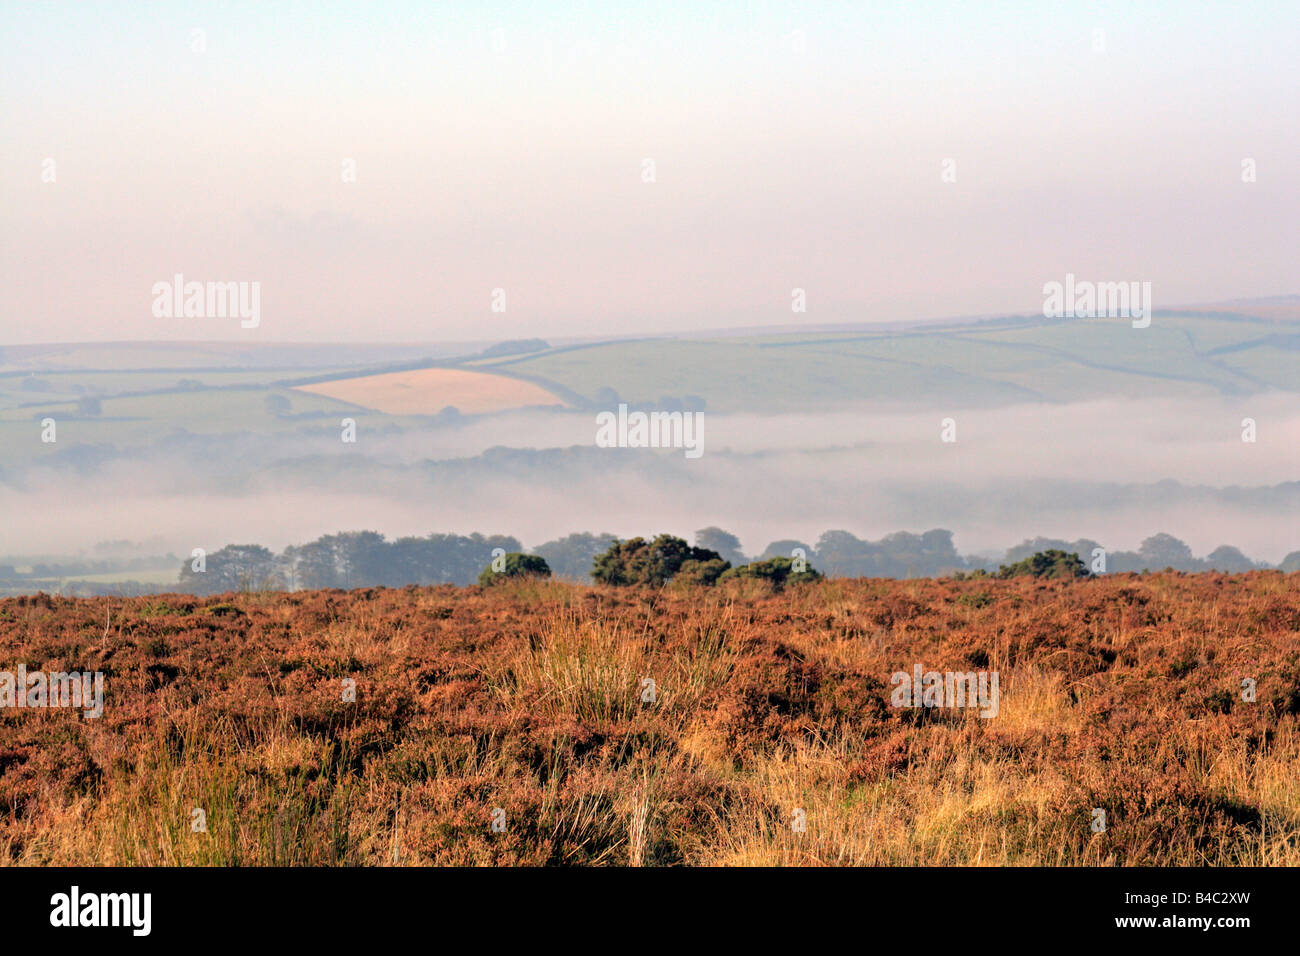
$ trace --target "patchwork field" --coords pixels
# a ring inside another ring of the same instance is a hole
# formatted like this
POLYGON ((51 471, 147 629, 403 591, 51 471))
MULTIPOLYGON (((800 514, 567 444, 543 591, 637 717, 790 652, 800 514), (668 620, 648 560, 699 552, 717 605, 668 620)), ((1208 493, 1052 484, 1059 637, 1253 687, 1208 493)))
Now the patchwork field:
MULTIPOLYGON (((845 410, 989 409, 1034 403, 1092 402, 1101 399, 1238 400, 1275 390, 1294 392, 1300 387, 1300 325, 1289 312, 1270 317, 1223 310, 1198 314, 1156 314, 1149 328, 1134 330, 1126 320, 1051 320, 1027 317, 893 328, 792 332, 605 341, 487 354, 476 345, 281 345, 101 343, 0 347, 0 485, 45 480, 29 472, 47 467, 70 474, 159 456, 201 454, 230 470, 243 461, 254 472, 337 439, 342 418, 354 418, 367 435, 410 435, 409 446, 451 444, 444 431, 463 425, 453 417, 432 418, 451 406, 467 417, 525 407, 609 409, 618 401, 663 408, 703 408, 714 414, 770 415, 845 410), (57 442, 49 441, 41 423, 46 417, 57 421, 57 442)), ((529 428, 503 444, 530 448, 538 434, 529 428)))
POLYGON ((774 593, 759 581, 712 589, 618 590, 519 580, 484 589, 451 587, 79 600, 39 597, 0 600, 1 669, 100 670, 107 676, 103 717, 89 720, 70 710, 0 709, 0 848, 10 864, 344 865, 501 864, 793 864, 1300 865, 1300 576, 1261 571, 1247 575, 1116 575, 1094 580, 830 580, 774 593), (962 709, 893 707, 891 673, 935 669, 999 674, 997 716, 962 709))
POLYGON ((1143 330, 1122 319, 1045 320, 1013 319, 887 331, 682 338, 613 342, 472 361, 473 368, 509 368, 591 400, 610 387, 624 400, 650 404, 663 396, 703 398, 712 412, 777 412, 838 407, 858 402, 926 404, 994 407, 1033 401, 1064 402, 1108 396, 1187 398, 1246 394, 1274 388, 1294 391, 1300 378, 1300 324, 1245 316, 1217 317, 1160 314, 1143 330))
POLYGON ((393 415, 433 415, 450 406, 466 414, 488 413, 522 407, 563 405, 561 398, 533 383, 496 374, 445 368, 429 368, 364 376, 299 386, 296 390, 321 395, 393 415))

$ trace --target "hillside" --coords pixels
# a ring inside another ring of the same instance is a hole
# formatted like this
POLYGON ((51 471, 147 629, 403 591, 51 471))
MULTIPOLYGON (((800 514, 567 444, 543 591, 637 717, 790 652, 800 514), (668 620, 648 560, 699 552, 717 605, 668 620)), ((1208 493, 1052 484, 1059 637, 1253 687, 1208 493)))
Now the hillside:
POLYGON ((1148 329, 1133 329, 1127 320, 1017 318, 897 330, 670 339, 602 343, 471 362, 476 366, 526 375, 543 384, 568 389, 598 403, 603 387, 627 401, 652 404, 662 397, 700 396, 713 411, 770 413, 825 408, 864 402, 934 406, 986 407, 1037 401, 1060 402, 1094 399, 1100 396, 1193 398, 1214 395, 1242 395, 1269 389, 1295 390, 1300 379, 1300 322, 1230 313, 1158 314, 1148 329))
POLYGON ((1289 312, 1206 311, 1156 315, 1148 329, 1133 329, 1126 320, 1051 320, 1029 317, 840 331, 787 332, 597 341, 494 355, 491 349, 451 356, 451 346, 199 346, 146 346, 128 343, 71 346, 11 347, 0 365, 0 467, 20 469, 76 444, 73 465, 105 459, 192 436, 235 441, 240 436, 314 439, 336 433, 339 419, 352 416, 364 429, 419 433, 446 406, 473 415, 552 404, 555 414, 609 408, 621 401, 667 409, 689 407, 717 413, 781 414, 867 407, 886 409, 966 409, 1118 398, 1190 400, 1300 389, 1300 321, 1289 312), (41 441, 39 422, 48 416, 66 425, 64 447, 41 441), (98 402, 90 412, 81 403, 88 398, 98 402))

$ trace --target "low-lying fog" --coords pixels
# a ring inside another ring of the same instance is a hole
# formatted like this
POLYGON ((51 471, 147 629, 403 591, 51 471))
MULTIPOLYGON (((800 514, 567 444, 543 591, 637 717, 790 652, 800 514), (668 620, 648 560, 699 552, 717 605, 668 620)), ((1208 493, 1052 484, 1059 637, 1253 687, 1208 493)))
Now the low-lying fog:
POLYGON ((1291 394, 1197 401, 1118 401, 899 414, 872 409, 778 416, 704 414, 703 457, 688 461, 681 450, 596 448, 594 413, 522 412, 389 433, 362 424, 355 444, 343 444, 331 425, 310 436, 238 435, 167 440, 94 466, 33 467, 13 473, 0 488, 0 555, 79 553, 104 540, 160 540, 177 553, 253 541, 275 549, 339 530, 373 529, 391 536, 437 532, 511 533, 529 547, 574 531, 610 532, 623 536, 668 531, 688 537, 697 528, 716 524, 737 534, 750 553, 781 537, 814 541, 826 529, 843 529, 868 539, 898 530, 951 529, 962 553, 1002 549, 1029 536, 1093 537, 1113 549, 1134 549, 1148 535, 1163 530, 1184 539, 1198 555, 1226 542, 1255 559, 1275 562, 1300 546, 1300 413, 1291 394), (941 441, 941 419, 955 420, 956 442, 941 441), (1256 442, 1242 441, 1244 418, 1255 420, 1256 442))

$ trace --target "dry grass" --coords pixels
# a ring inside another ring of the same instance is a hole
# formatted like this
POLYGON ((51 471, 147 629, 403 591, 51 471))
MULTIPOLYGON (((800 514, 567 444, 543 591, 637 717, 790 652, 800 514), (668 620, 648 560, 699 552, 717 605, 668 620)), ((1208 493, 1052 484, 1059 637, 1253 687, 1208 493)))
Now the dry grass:
POLYGON ((70 711, 0 710, 0 853, 16 864, 234 865, 619 864, 1297 865, 1300 855, 1300 577, 1264 572, 1245 575, 1123 575, 1090 582, 830 580, 776 594, 751 582, 710 590, 623 591, 527 581, 494 587, 79 600, 41 597, 0 600, 1 669, 104 670, 108 691, 104 717, 89 721, 70 711), (1001 688, 999 714, 891 708, 889 675, 919 662, 929 670, 997 670, 1001 688), (1241 678, 1257 681, 1257 701, 1241 701, 1241 678), (1107 831, 1091 832, 1092 808, 1106 810, 1107 831), (356 680, 357 701, 343 701, 343 679, 356 680), (205 812, 206 832, 192 829, 194 808, 205 812), (504 831, 491 829, 495 810, 504 811, 504 831))

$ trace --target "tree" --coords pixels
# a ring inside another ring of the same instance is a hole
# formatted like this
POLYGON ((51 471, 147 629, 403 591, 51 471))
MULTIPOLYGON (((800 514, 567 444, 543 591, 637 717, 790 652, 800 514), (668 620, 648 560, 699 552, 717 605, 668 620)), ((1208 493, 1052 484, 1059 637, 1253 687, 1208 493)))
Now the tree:
POLYGON ((1089 571, 1077 554, 1052 549, 1044 552, 1039 552, 1014 564, 1004 565, 999 569, 998 577, 1007 578, 1029 575, 1040 578, 1073 578, 1089 576, 1089 571))
POLYGON ((795 550, 801 550, 805 559, 811 562, 815 556, 815 549, 805 542, 794 539, 781 539, 770 543, 759 556, 760 560, 775 557, 788 557, 793 558, 795 550))
POLYGON ((310 589, 333 588, 342 586, 333 547, 323 538, 306 544, 286 548, 280 559, 286 579, 299 587, 310 589))
POLYGON ((618 539, 612 534, 575 533, 544 544, 534 549, 534 553, 544 558, 556 576, 584 582, 589 581, 594 560, 597 555, 611 547, 618 539))
POLYGON ((695 536, 695 546, 716 552, 721 558, 735 566, 743 564, 748 560, 740 550, 741 542, 736 536, 718 527, 713 526, 696 531, 695 536))
MULTIPOLYGON (((1073 542, 1042 537, 1037 537, 1027 540, 1007 550, 1003 559, 1006 564, 1013 564, 1036 553, 1056 550, 1079 555, 1086 563, 1092 558, 1095 550, 1101 547, 1099 543, 1090 539, 1079 539, 1073 542)), ((1125 570, 1114 563, 1118 553, 1108 555, 1108 570, 1115 571, 1125 570)))
POLYGON ((941 574, 964 568, 966 564, 953 546, 951 532, 944 529, 933 529, 920 535, 908 532, 897 532, 887 535, 877 542, 863 541, 845 530, 826 531, 817 542, 816 551, 818 562, 833 575, 861 577, 915 577, 941 574))
POLYGON ((776 590, 782 590, 787 583, 799 583, 820 580, 823 576, 810 566, 801 571, 794 571, 794 561, 789 557, 778 556, 727 570, 721 577, 723 580, 738 579, 759 579, 769 581, 776 590))
POLYGON ((277 571, 276 559, 271 551, 261 545, 229 545, 205 557, 205 570, 196 572, 190 559, 182 564, 178 585, 186 592, 202 595, 223 593, 230 591, 248 591, 281 588, 283 583, 277 571))
POLYGON ((539 578, 550 578, 551 570, 546 561, 540 556, 515 552, 504 554, 504 570, 496 571, 490 563, 479 575, 477 583, 481 586, 488 586, 510 578, 526 577, 539 578))
POLYGON ((351 588, 383 585, 394 582, 386 576, 389 569, 389 547, 383 534, 372 531, 342 532, 332 537, 336 556, 343 572, 345 587, 351 588))
POLYGON ((1027 539, 1019 544, 1007 549, 1003 560, 1009 564, 1017 562, 1036 553, 1052 550, 1072 551, 1070 543, 1062 539, 1055 539, 1038 536, 1032 539, 1027 539))
POLYGON ((354 531, 323 536, 312 542, 287 548, 275 561, 276 575, 291 587, 314 588, 402 587, 411 584, 426 586, 444 582, 464 586, 474 583, 484 563, 497 547, 505 552, 522 552, 518 540, 510 536, 434 534, 423 537, 406 536, 389 543, 382 534, 371 531, 354 531))
POLYGON ((849 532, 841 530, 830 530, 823 533, 819 539, 815 549, 819 560, 830 573, 841 576, 866 576, 874 570, 869 565, 870 554, 868 544, 849 532))
POLYGON ((725 573, 729 573, 730 566, 728 562, 719 558, 704 560, 689 559, 683 562, 677 573, 672 578, 674 585, 683 584, 691 586, 699 585, 704 586, 713 586, 725 573))
POLYGON ((264 405, 267 412, 276 417, 282 417, 290 413, 292 406, 290 400, 283 395, 277 393, 273 393, 266 396, 264 400, 264 405))
POLYGON ((640 537, 616 543, 595 558, 591 575, 595 581, 616 586, 638 585, 661 586, 673 578, 686 561, 704 562, 723 559, 714 551, 690 546, 684 539, 662 533, 649 543, 640 537))
POLYGON ((1239 573, 1254 570, 1257 566, 1238 549, 1231 546, 1224 545, 1217 548, 1209 554, 1203 562, 1208 568, 1229 573, 1239 573))
POLYGON ((1194 571, 1203 569, 1203 564, 1195 558, 1188 546, 1177 538, 1165 533, 1159 533, 1144 540, 1139 547, 1138 555, 1145 567, 1156 571, 1167 567, 1177 570, 1194 571))

